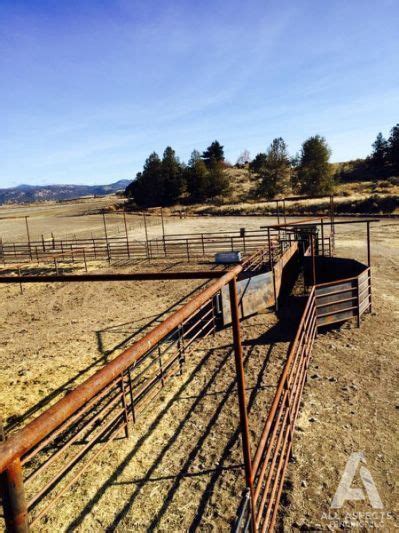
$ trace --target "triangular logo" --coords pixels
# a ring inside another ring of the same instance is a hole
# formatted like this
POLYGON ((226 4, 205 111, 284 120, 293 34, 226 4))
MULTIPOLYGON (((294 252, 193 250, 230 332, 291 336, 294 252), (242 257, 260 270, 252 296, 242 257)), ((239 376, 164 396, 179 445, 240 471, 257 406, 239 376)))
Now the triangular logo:
POLYGON ((367 496, 371 505, 374 509, 383 509, 383 505, 370 471, 364 466, 366 463, 365 457, 363 452, 353 452, 347 462, 338 487, 331 504, 331 508, 338 509, 342 507, 346 500, 365 500, 367 496), (360 463, 359 474, 363 484, 365 491, 361 488, 355 488, 351 487, 354 478, 358 469, 360 463))

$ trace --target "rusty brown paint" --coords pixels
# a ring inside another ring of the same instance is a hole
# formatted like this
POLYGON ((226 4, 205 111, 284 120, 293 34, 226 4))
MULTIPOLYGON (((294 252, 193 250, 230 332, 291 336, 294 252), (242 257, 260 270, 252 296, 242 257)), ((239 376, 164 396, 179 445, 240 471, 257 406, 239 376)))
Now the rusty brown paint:
POLYGON ((229 283, 230 299, 232 322, 235 362, 237 381, 240 421, 246 481, 247 486, 250 492, 251 508, 251 529, 255 533, 255 522, 256 514, 255 510, 254 491, 251 458, 248 416, 247 407, 245 374, 244 370, 242 345, 241 338, 238 299, 236 276, 229 283))
POLYGON ((29 531, 28 516, 28 512, 24 489, 22 469, 21 463, 19 457, 9 464, 7 470, 2 474, 3 490, 3 502, 4 514, 7 531, 14 533, 26 533, 29 531))
POLYGON ((216 279, 222 276, 226 272, 219 270, 206 271, 176 272, 171 271, 163 272, 152 272, 109 274, 100 274, 64 275, 42 276, 31 275, 25 276, 0 276, 0 283, 10 284, 15 283, 48 283, 59 282, 63 283, 72 282, 99 282, 122 281, 144 281, 167 280, 202 279, 216 279))
POLYGON ((139 360, 148 350, 154 346, 169 333, 215 295, 221 288, 239 274, 250 260, 248 260, 241 265, 237 265, 226 272, 191 300, 142 338, 68 394, 14 435, 7 441, 0 444, 0 472, 4 471, 11 462, 20 457, 54 430, 95 395, 120 375, 134 362, 139 360))

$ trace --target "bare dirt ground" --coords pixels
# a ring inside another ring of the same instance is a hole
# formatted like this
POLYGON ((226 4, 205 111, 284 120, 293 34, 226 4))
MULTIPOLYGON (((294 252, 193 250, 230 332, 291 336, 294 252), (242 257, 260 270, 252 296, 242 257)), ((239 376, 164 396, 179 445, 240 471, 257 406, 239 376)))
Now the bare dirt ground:
MULTIPOLYGON (((226 531, 230 529, 244 489, 242 458, 238 438, 238 413, 230 330, 225 330, 199 342, 189 359, 184 374, 170 381, 149 411, 138 422, 131 437, 114 442, 40 526, 41 531, 93 530, 226 531)), ((294 460, 289 467, 280 525, 281 531, 326 529, 333 524, 324 519, 347 459, 352 451, 364 451, 386 511, 394 513, 398 494, 396 483, 398 462, 397 429, 398 404, 397 391, 399 247, 398 226, 385 221, 373 230, 373 315, 365 315, 360 330, 350 325, 319 336, 316 341, 294 444, 294 460)), ((1 380, 1 411, 10 429, 24 423, 92 373, 164 316, 158 316, 197 289, 202 282, 126 282, 119 284, 69 284, 28 286, 20 296, 18 286, 0 286, 2 335, 0 340, 1 380)), ((295 328, 296 314, 292 314, 282 326, 273 314, 267 313, 242 322, 253 440, 255 444, 295 328)), ((167 221, 167 233, 252 228, 272 222, 268 217, 204 217, 167 221)), ((360 226, 339 229, 338 255, 365 259, 364 233, 355 233, 360 226)), ((76 216, 84 232, 88 220, 99 215, 76 216)), ((69 231, 70 216, 66 212, 62 231, 69 231)), ((145 267, 141 265, 124 265, 122 271, 145 267)), ((56 217, 42 217, 50 226, 56 217)), ((365 511, 370 509, 366 502, 359 502, 365 511)), ((90 267, 93 272, 101 267, 94 264, 90 267)), ((160 225, 150 230, 159 234, 160 225)))

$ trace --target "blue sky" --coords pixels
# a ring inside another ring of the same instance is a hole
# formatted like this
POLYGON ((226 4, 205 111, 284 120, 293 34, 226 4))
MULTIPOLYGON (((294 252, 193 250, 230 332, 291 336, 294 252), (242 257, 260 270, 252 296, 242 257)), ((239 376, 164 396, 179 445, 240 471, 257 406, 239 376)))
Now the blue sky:
POLYGON ((340 161, 367 155, 378 131, 387 135, 391 127, 399 121, 399 0, 202 0, 167 1, 137 0, 0 0, 0 188, 24 183, 39 184, 62 183, 104 183, 135 176, 148 154, 154 150, 161 154, 166 145, 170 144, 185 161, 194 148, 201 150, 216 138, 224 145, 227 158, 233 163, 245 148, 253 155, 264 150, 274 137, 283 136, 292 154, 298 151, 304 139, 317 133, 325 136, 332 149, 332 161, 340 161))

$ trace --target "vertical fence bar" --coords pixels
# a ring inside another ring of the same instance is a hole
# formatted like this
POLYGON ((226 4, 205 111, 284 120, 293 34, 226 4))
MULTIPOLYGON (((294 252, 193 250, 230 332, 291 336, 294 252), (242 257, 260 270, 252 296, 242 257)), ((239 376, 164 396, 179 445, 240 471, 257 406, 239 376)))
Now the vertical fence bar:
POLYGON ((104 211, 102 212, 104 231, 105 238, 107 253, 108 263, 110 263, 110 256, 109 249, 108 236, 106 222, 105 213, 104 211))
POLYGON ((162 362, 161 346, 159 342, 158 344, 158 360, 159 364, 160 372, 162 386, 163 388, 165 384, 164 381, 164 374, 162 362))
POLYGON ((128 258, 130 258, 130 254, 129 239, 127 223, 126 218, 126 213, 124 210, 123 213, 124 223, 126 240, 127 252, 128 258))
POLYGON ((270 231, 270 227, 267 228, 268 237, 268 241, 269 257, 269 262, 270 270, 272 271, 273 264, 272 253, 271 240, 270 231))
POLYGON ((241 430, 244 460, 246 483, 250 491, 251 509, 251 532, 255 533, 256 515, 254 504, 255 504, 251 454, 250 445, 248 417, 246 395, 246 388, 240 328, 239 312, 237 288, 237 282, 235 276, 229 283, 230 302, 233 334, 235 363, 236 369, 241 430))
POLYGON ((28 516, 28 512, 24 489, 22 467, 19 457, 10 464, 8 468, 1 476, 3 487, 3 503, 4 515, 6 526, 6 530, 11 533, 25 533, 29 532, 28 516))
POLYGON ((367 264, 369 268, 371 265, 371 255, 370 236, 370 223, 371 222, 367 221, 367 264))
POLYGON ((94 256, 95 260, 97 258, 96 249, 96 245, 95 240, 93 235, 92 233, 92 238, 93 248, 94 256))
POLYGON ((25 216, 25 221, 27 237, 28 243, 30 260, 32 260, 31 242, 29 226, 28 221, 29 216, 25 216))
POLYGON ((177 345, 179 356, 179 361, 180 375, 184 374, 183 373, 183 369, 185 360, 184 345, 184 338, 182 333, 183 329, 183 325, 179 325, 178 328, 178 341, 177 345))
POLYGON ((146 215, 147 214, 143 213, 143 219, 144 223, 145 235, 146 245, 147 259, 150 260, 150 255, 148 239, 148 233, 147 224, 146 215))
POLYGON ((163 213, 163 209, 161 206, 161 218, 162 230, 163 248, 164 254, 166 257, 166 251, 165 234, 164 218, 163 213))
POLYGON ((131 405, 131 409, 132 413, 133 425, 136 421, 136 417, 134 403, 134 397, 132 385, 131 371, 131 367, 129 366, 127 370, 128 380, 129 386, 129 390, 131 405))
POLYGON ((129 423, 128 408, 126 398, 126 394, 124 377, 124 373, 122 371, 121 378, 121 385, 122 401, 122 405, 124 412, 123 416, 125 421, 125 434, 126 438, 128 438, 130 434, 129 429, 129 423))
POLYGON ((316 285, 316 272, 315 255, 314 236, 315 235, 311 234, 311 248, 312 268, 312 284, 313 286, 316 285))

